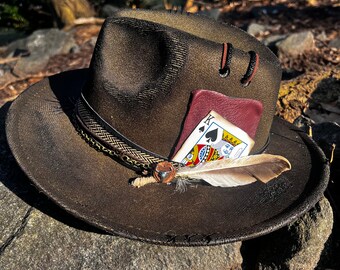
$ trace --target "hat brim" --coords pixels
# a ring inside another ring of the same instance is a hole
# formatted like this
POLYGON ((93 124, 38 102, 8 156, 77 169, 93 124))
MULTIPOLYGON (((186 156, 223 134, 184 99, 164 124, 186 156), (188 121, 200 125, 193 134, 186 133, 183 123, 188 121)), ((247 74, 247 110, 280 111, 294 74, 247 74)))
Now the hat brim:
POLYGON ((80 95, 82 85, 87 75, 87 70, 76 70, 49 77, 29 88, 14 101, 7 116, 6 125, 6 132, 9 145, 18 163, 33 183, 60 206, 75 216, 107 232, 130 238, 154 243, 183 246, 192 245, 212 245, 248 239, 268 233, 289 223, 308 210, 320 199, 328 183, 329 167, 325 156, 315 143, 308 136, 292 125, 275 117, 272 127, 269 146, 265 152, 285 156, 291 163, 292 169, 267 184, 258 182, 243 186, 228 188, 223 188, 208 186, 198 186, 190 188, 184 193, 174 192, 174 187, 161 184, 153 184, 137 189, 129 185, 129 179, 136 176, 134 172, 126 168, 111 158, 89 146, 76 131, 70 119, 75 101, 80 95))

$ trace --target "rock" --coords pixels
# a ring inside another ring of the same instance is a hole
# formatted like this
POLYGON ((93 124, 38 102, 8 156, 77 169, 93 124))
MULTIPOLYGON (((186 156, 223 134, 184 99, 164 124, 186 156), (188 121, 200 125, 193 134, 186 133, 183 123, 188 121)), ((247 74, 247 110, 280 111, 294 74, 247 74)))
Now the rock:
POLYGON ((336 78, 327 78, 320 81, 315 90, 311 95, 309 103, 310 103, 309 107, 305 110, 305 114, 310 118, 317 123, 328 122, 336 122, 340 124, 340 79, 336 78))
POLYGON ((119 9, 120 5, 116 6, 109 4, 105 4, 107 5, 104 5, 101 9, 99 13, 100 15, 100 17, 106 18, 111 16, 115 14, 119 9))
POLYGON ((340 123, 340 114, 335 113, 331 112, 320 112, 320 110, 316 109, 311 109, 307 108, 305 112, 306 115, 316 123, 331 122, 333 122, 340 123))
MULTIPOLYGON (((21 228, 25 222, 25 218, 28 214, 31 209, 31 207, 26 204, 17 197, 13 196, 10 190, 5 187, 3 183, 0 182, 0 188, 1 192, 0 197, 0 214, 1 218, 0 227, 1 234, 0 235, 0 255, 2 249, 10 243, 13 239, 13 237, 19 233, 21 228)), ((3 175, 0 175, 1 179, 3 179, 3 175)))
MULTIPOLYGON (((340 210, 340 199, 336 192, 340 188, 340 124, 335 122, 324 122, 322 123, 316 124, 312 126, 313 138, 323 150, 325 154, 330 160, 333 155, 331 167, 331 180, 334 182, 331 184, 336 184, 339 188, 333 190, 329 190, 331 193, 334 192, 334 198, 337 202, 337 208, 340 210)), ((340 212, 338 213, 340 216, 340 212)))
POLYGON ((340 49, 340 38, 335 38, 337 39, 334 39, 330 42, 328 46, 333 48, 340 49))
POLYGON ((302 32, 289 35, 287 38, 282 41, 278 43, 278 48, 280 52, 285 54, 287 55, 296 56, 301 54, 314 48, 314 37, 312 32, 310 31, 304 31, 306 32, 302 32))
MULTIPOLYGON (((319 103, 340 104, 340 98, 337 102, 339 96, 340 70, 334 69, 329 69, 322 72, 317 71, 306 73, 291 80, 281 82, 281 86, 279 92, 279 98, 276 109, 276 113, 289 122, 292 122, 303 113, 307 115, 308 109, 318 109, 319 103), (290 106, 291 100, 298 100, 300 104, 298 109, 294 109, 290 106)), ((323 116, 327 116, 323 112, 323 116)))
POLYGON ((34 54, 29 57, 20 59, 15 66, 13 70, 14 74, 20 77, 23 77, 27 75, 36 73, 42 71, 48 63, 50 57, 47 55, 34 54))
POLYGON ((75 54, 80 52, 81 50, 80 46, 76 45, 72 47, 69 52, 75 54))
MULTIPOLYGON (((4 87, 5 86, 10 82, 15 79, 15 76, 10 72, 12 71, 5 70, 7 69, 1 67, 1 64, 0 67, 0 87, 4 87)), ((0 106, 4 103, 1 103, 1 98, 0 101, 0 106)))
MULTIPOLYGON (((3 113, 0 116, 2 120, 0 123, 1 136, 0 137, 0 218, 0 261, 1 259, 1 254, 4 248, 12 242, 15 237, 19 234, 22 227, 25 222, 25 218, 30 211, 31 207, 21 200, 18 196, 14 196, 10 189, 6 187, 4 183, 9 186, 13 187, 10 180, 16 177, 16 171, 13 170, 14 158, 10 155, 8 156, 9 149, 6 145, 5 138, 3 134, 4 129, 4 125, 3 121, 4 117, 3 113)), ((7 107, 3 109, 1 109, 2 113, 7 107)))
POLYGON ((260 34, 264 32, 268 29, 268 26, 255 23, 251 23, 248 27, 247 32, 251 35, 255 36, 260 34))
POLYGON ((240 251, 241 242, 207 247, 174 247, 155 245, 127 239, 106 234, 70 216, 51 202, 34 188, 15 163, 6 142, 4 127, 4 115, 9 106, 5 105, 0 111, 0 231, 0 269, 12 270, 23 269, 139 269, 241 269, 242 259, 240 251))
POLYGON ((11 243, 17 234, 20 233, 20 229, 25 222, 25 218, 31 207, 28 205, 17 196, 14 196, 10 189, 13 188, 11 180, 18 176, 16 171, 14 169, 13 164, 15 164, 14 158, 10 155, 8 155, 9 151, 6 141, 4 132, 5 128, 4 121, 4 114, 7 110, 9 106, 4 105, 0 110, 0 134, 1 132, 0 139, 0 218, 0 257, 3 250, 7 245, 11 243))
MULTIPOLYGON (((141 0, 140 3, 142 8, 159 9, 164 9, 164 1, 162 0, 141 0)), ((184 6, 186 1, 184 0, 168 0, 170 1, 165 1, 172 6, 184 6)))
POLYGON ((93 37, 89 40, 89 44, 93 47, 95 47, 97 41, 97 37, 93 37))
POLYGON ((282 72, 282 79, 283 81, 287 80, 291 80, 303 74, 304 73, 303 71, 299 71, 294 69, 283 69, 282 72))
MULTIPOLYGON (((16 76, 11 73, 13 72, 6 70, 8 69, 1 69, 0 74, 0 88, 5 86, 14 81, 18 79, 17 78, 16 76)), ((1 102, 0 100, 0 103, 2 106, 1 102)))
POLYGON ((318 265, 318 270, 329 269, 340 269, 340 257, 339 259, 340 249, 340 200, 339 194, 340 186, 340 125, 336 123, 325 122, 313 126, 313 138, 323 150, 326 156, 329 160, 333 155, 333 159, 331 165, 331 171, 329 184, 327 190, 327 197, 332 204, 333 209, 335 216, 334 228, 331 236, 328 241, 318 265))
MULTIPOLYGON (((317 86, 314 92, 312 93, 311 98, 314 104, 315 103, 334 103, 340 108, 340 74, 339 75, 339 76, 329 78, 325 78, 320 81, 317 86)), ((334 71, 334 73, 336 72, 338 71, 334 71)))
POLYGON ((72 34, 61 31, 57 29, 45 29, 43 30, 38 30, 34 32, 28 37, 24 39, 18 40, 10 44, 9 45, 6 52, 7 57, 12 57, 16 51, 21 50, 27 51, 31 54, 29 56, 19 59, 13 70, 14 74, 19 76, 23 74, 32 74, 41 71, 46 65, 51 57, 57 54, 68 53, 72 47, 77 46, 73 37, 72 34))
MULTIPOLYGON (((329 151, 325 151, 329 149, 330 149, 332 144, 340 145, 340 124, 332 122, 326 122, 322 123, 313 125, 312 129, 313 131, 313 138, 324 151, 329 153, 329 151)), ((335 149, 335 154, 340 157, 340 147, 335 149)))
POLYGON ((301 129, 306 133, 310 132, 309 131, 309 127, 310 129, 314 123, 314 121, 307 117, 303 115, 301 115, 295 119, 293 123, 296 126, 301 129))
POLYGON ((16 31, 18 30, 5 28, 0 27, 0 46, 4 46, 13 41, 17 39, 25 37, 25 33, 21 31, 16 31))
POLYGON ((31 54, 37 51, 51 55, 54 55, 60 53, 68 53, 71 48, 76 44, 71 34, 54 28, 51 29, 45 29, 34 31, 31 35, 26 38, 15 41, 8 45, 6 53, 7 56, 11 56, 14 51, 18 49, 23 50, 28 50, 31 54))
POLYGON ((256 6, 251 9, 251 11, 252 15, 256 18, 258 18, 264 15, 277 15, 287 10, 289 10, 288 9, 287 5, 283 4, 275 4, 277 5, 260 6, 256 6))
POLYGON ((324 30, 321 32, 321 33, 316 36, 316 40, 317 39, 321 41, 326 41, 327 40, 327 36, 324 30))
POLYGON ((266 236, 260 237, 254 240, 250 243, 252 248, 248 247, 248 252, 257 252, 251 269, 311 269, 315 268, 319 260, 325 244, 331 234, 333 225, 333 214, 332 209, 327 199, 323 198, 317 205, 295 222, 281 229, 266 236))
POLYGON ((213 8, 211 9, 206 9, 198 12, 196 12, 200 15, 206 16, 212 18, 216 20, 218 20, 219 17, 221 13, 221 10, 218 8, 213 8))
MULTIPOLYGON (((315 270, 333 270, 340 269, 340 260, 339 256, 340 252, 340 225, 335 222, 333 227, 333 231, 325 246, 325 248, 323 252, 322 253, 321 258, 315 270)), ((338 215, 336 219, 340 220, 338 215)), ((335 213, 334 209, 333 210, 335 213)))
POLYGON ((269 47, 275 47, 277 43, 283 40, 288 36, 286 35, 271 35, 261 41, 265 44, 263 45, 265 45, 269 47))
POLYGON ((15 241, 4 251, 0 257, 0 269, 49 269, 53 270, 64 269, 186 269, 190 268, 199 269, 241 269, 242 259, 239 250, 241 242, 219 246, 207 247, 173 247, 154 245, 103 234, 98 234, 77 230, 51 218, 37 210, 33 210, 30 214, 26 225, 21 236, 15 241))

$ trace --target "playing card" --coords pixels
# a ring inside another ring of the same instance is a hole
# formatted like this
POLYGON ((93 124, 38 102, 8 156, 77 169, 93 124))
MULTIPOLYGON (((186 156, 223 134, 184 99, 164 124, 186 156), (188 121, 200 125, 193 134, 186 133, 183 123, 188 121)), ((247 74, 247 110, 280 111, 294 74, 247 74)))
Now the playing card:
POLYGON ((200 163, 215 160, 226 158, 236 158, 248 155, 254 144, 254 142, 247 133, 226 120, 214 111, 210 111, 208 115, 204 118, 203 118, 190 135, 173 158, 174 161, 180 162, 187 166, 194 166, 200 163))
POLYGON ((260 121, 263 109, 263 105, 260 101, 251 99, 231 97, 224 95, 221 93, 210 90, 205 90, 201 89, 192 91, 191 101, 189 110, 186 116, 185 120, 177 145, 175 146, 174 153, 177 153, 186 140, 203 118, 205 118, 209 113, 212 110, 231 123, 244 131, 254 140, 256 133, 256 131, 260 121))

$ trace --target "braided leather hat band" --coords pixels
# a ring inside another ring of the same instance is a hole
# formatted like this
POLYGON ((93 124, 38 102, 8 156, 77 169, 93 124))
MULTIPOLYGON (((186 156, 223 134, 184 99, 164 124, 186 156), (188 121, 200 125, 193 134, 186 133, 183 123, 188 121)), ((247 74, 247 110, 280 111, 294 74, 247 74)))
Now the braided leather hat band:
MULTIPOLYGON (((155 164, 165 161, 169 161, 168 158, 160 156, 141 147, 132 142, 121 134, 111 126, 103 119, 100 116, 87 102, 82 94, 76 105, 75 112, 75 125, 79 133, 85 141, 97 150, 106 154, 115 159, 117 159, 126 166, 138 172, 146 170, 148 171, 152 170, 155 164)), ((180 164, 176 162, 170 161, 175 167, 180 166, 180 164)))

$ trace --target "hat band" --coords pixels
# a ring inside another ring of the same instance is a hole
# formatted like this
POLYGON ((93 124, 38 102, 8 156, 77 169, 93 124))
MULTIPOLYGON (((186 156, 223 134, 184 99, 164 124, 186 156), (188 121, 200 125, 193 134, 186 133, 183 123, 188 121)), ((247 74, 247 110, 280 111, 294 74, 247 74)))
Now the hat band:
MULTIPOLYGON (((121 134, 105 121, 88 103, 82 94, 76 105, 75 115, 76 121, 75 125, 79 133, 91 146, 115 159, 119 161, 124 165, 136 171, 151 170, 154 164, 164 161, 169 161, 166 157, 163 157, 147 150, 137 145, 121 134)), ((179 163, 170 161, 174 166, 179 166, 179 163)))
MULTIPOLYGON (((146 170, 150 172, 155 168, 155 165, 161 162, 166 161, 170 162, 175 167, 184 166, 180 163, 176 162, 145 149, 126 138, 103 119, 89 104, 82 94, 77 102, 75 108, 75 119, 74 124, 78 132, 85 141, 91 146, 97 150, 111 157, 125 166, 138 172, 146 170)), ((269 136, 264 146, 254 154, 262 153, 265 150, 269 143, 269 136)))

